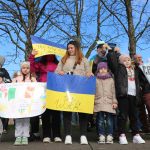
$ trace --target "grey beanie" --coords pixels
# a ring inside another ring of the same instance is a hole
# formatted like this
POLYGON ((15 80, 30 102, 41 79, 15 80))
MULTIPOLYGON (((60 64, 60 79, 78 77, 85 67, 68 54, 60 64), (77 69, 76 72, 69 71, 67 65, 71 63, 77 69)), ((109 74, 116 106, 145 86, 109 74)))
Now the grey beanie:
POLYGON ((0 56, 0 65, 3 66, 5 62, 5 58, 2 56, 0 56))

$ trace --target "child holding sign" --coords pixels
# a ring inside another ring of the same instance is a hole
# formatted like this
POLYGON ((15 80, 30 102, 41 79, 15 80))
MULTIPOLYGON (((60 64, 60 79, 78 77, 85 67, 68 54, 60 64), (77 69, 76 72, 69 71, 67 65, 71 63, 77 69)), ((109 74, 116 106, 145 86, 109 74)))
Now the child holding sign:
MULTIPOLYGON (((30 126, 30 119, 28 118, 21 118, 19 119, 15 119, 15 135, 16 139, 14 145, 27 145, 28 143, 29 132, 30 126)), ((30 63, 28 62, 23 62, 21 65, 21 75, 16 77, 16 78, 13 79, 13 82, 36 82, 36 79, 31 75, 30 70, 30 63)))

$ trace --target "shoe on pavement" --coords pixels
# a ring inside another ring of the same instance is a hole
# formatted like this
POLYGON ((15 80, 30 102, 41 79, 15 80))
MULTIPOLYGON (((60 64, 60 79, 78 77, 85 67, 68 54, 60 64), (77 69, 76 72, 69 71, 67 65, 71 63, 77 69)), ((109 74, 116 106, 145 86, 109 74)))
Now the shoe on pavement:
POLYGON ((7 132, 7 130, 5 128, 3 131, 3 134, 6 134, 7 132))
POLYGON ((108 144, 113 144, 113 139, 112 135, 107 135, 106 142, 108 144))
POLYGON ((43 143, 50 143, 51 141, 52 140, 48 137, 46 137, 43 139, 43 143))
POLYGON ((101 144, 105 144, 105 136, 104 135, 100 135, 99 138, 99 139, 98 143, 101 144))
POLYGON ((54 142, 62 142, 62 139, 59 137, 55 137, 54 140, 54 142))
POLYGON ((22 145, 28 145, 28 138, 26 137, 22 137, 22 142, 21 140, 22 145))
POLYGON ((82 135, 80 138, 80 144, 83 145, 87 145, 88 143, 86 136, 82 135))
POLYGON ((126 138, 125 134, 123 134, 119 136, 119 144, 124 145, 128 144, 128 142, 126 138))
POLYGON ((14 144, 15 146, 22 145, 22 138, 21 137, 17 137, 14 144))
POLYGON ((65 138, 65 144, 70 145, 68 144, 72 144, 72 137, 69 135, 68 134, 65 138))
POLYGON ((145 140, 143 140, 141 136, 138 134, 134 136, 133 139, 133 143, 138 144, 145 144, 145 140))
POLYGON ((40 138, 40 134, 38 133, 31 133, 30 138, 29 136, 29 141, 38 141, 42 138, 40 138))

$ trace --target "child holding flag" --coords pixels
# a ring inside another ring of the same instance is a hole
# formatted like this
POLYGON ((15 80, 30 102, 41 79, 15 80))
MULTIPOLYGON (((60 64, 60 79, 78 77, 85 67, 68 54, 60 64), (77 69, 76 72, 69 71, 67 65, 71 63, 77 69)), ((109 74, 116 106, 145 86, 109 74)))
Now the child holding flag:
MULTIPOLYGON (((15 119, 15 135, 16 139, 14 145, 26 145, 28 144, 28 140, 30 128, 30 118, 18 118, 20 119, 15 119)), ((13 79, 13 82, 17 82, 15 83, 22 82, 20 83, 25 82, 36 82, 36 81, 35 77, 32 76, 30 72, 30 63, 26 61, 24 62, 22 62, 21 65, 21 75, 16 77, 16 78, 13 79)))
MULTIPOLYGON (((53 139, 54 141, 55 142, 60 142, 62 141, 61 136, 61 122, 60 113, 62 112, 54 110, 46 109, 46 110, 41 116, 42 121, 43 139, 43 143, 50 143, 53 139)), ((57 66, 58 62, 58 61, 55 55, 51 54, 43 56, 39 58, 35 59, 35 55, 39 54, 37 50, 33 50, 29 58, 31 70, 31 72, 36 74, 37 76, 37 81, 40 82, 47 82, 47 73, 50 72, 54 72, 57 66)), ((33 117, 32 119, 31 117, 31 134, 32 134, 37 137, 39 122, 38 124, 38 119, 37 117, 33 117)))

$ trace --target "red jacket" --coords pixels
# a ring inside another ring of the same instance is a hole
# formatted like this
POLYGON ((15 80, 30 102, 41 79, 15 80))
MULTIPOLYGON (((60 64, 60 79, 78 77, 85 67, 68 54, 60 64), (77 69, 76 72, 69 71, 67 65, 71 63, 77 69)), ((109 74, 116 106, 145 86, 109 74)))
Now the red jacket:
POLYGON ((31 73, 35 73, 38 74, 38 81, 41 82, 46 82, 47 80, 47 73, 50 72, 54 72, 57 66, 57 64, 53 61, 54 59, 53 60, 54 55, 48 55, 46 56, 49 60, 46 65, 45 65, 39 61, 40 62, 35 62, 34 57, 35 56, 31 54, 29 58, 30 66, 31 73))

